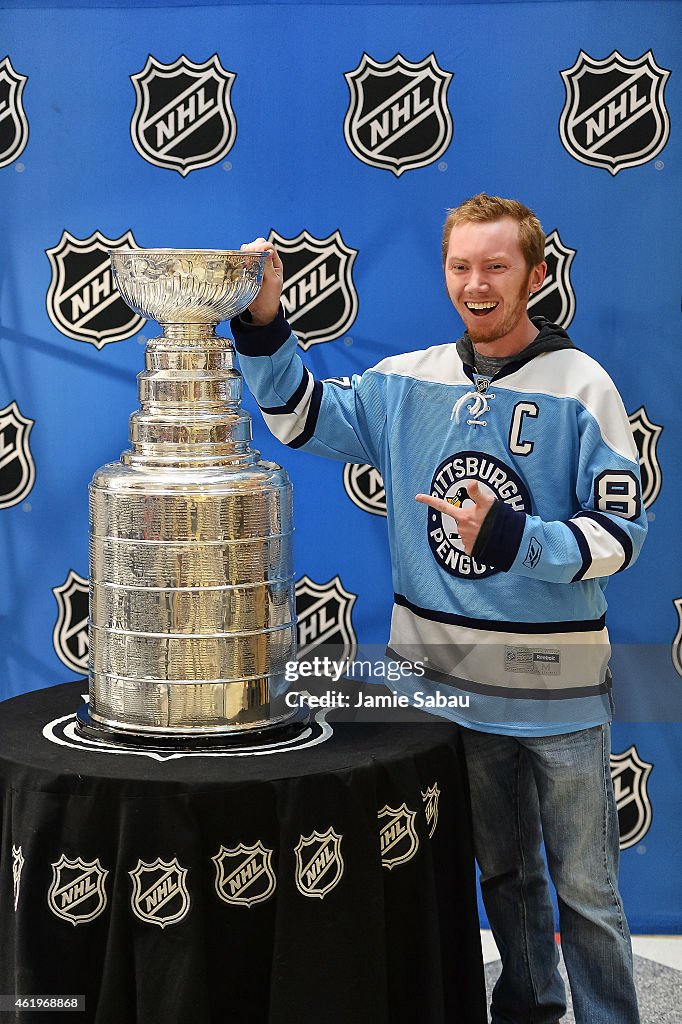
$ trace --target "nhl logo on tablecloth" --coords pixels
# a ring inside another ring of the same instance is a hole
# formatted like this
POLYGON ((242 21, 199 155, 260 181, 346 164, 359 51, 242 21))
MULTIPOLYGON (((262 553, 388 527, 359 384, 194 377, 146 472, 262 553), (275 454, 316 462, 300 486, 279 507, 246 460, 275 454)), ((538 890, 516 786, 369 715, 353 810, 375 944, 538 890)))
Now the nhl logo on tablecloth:
POLYGON ((550 322, 567 329, 575 314, 576 303, 575 296, 570 277, 570 269, 577 250, 569 248, 562 243, 559 233, 556 229, 546 236, 544 258, 547 264, 547 272, 542 286, 528 302, 528 314, 545 316, 550 322))
POLYGON ((53 914, 75 926, 90 922, 102 914, 107 905, 105 882, 109 872, 102 868, 99 859, 87 862, 80 858, 71 860, 62 855, 58 862, 52 864, 53 879, 48 894, 48 905, 53 914))
POLYGON ((620 848, 626 849, 638 843, 649 830, 652 819, 652 809, 647 790, 647 782, 654 765, 641 759, 634 744, 621 754, 611 754, 610 765, 619 822, 620 848))
POLYGON ((236 138, 237 126, 230 99, 231 87, 237 75, 222 68, 218 55, 214 54, 208 61, 198 65, 182 54, 172 64, 164 65, 150 55, 143 70, 131 76, 137 100, 131 124, 131 137, 136 150, 148 162, 162 168, 177 170, 184 177, 192 171, 215 164, 230 151, 236 138))
POLYGON ((408 170, 423 167, 437 160, 449 146, 453 132, 452 118, 447 103, 447 89, 453 76, 439 67, 434 52, 418 63, 409 62, 399 53, 387 63, 379 63, 364 52, 358 67, 344 75, 350 92, 350 104, 344 120, 344 134, 347 145, 353 154, 366 164, 391 171, 397 176, 408 170))
POLYGON ((274 244, 282 260, 284 277, 281 301, 287 320, 298 338, 300 347, 305 350, 313 345, 333 340, 343 335, 355 320, 358 310, 358 296, 352 277, 352 269, 358 251, 346 245, 338 229, 326 238, 318 239, 304 229, 294 238, 288 239, 271 230, 268 240, 274 244))
POLYGON ((12 507, 22 501, 30 493, 35 481, 35 465, 29 446, 29 436, 35 421, 22 415, 15 401, 0 410, 0 509, 12 507))
POLYGON ((136 868, 129 873, 133 883, 133 891, 131 902, 133 913, 144 922, 154 924, 162 928, 179 923, 187 916, 191 905, 190 895, 186 883, 188 869, 181 867, 176 857, 168 863, 158 858, 150 865, 140 860, 136 868))
POLYGON ((338 575, 324 584, 316 584, 305 574, 295 583, 298 653, 299 661, 308 660, 320 647, 329 646, 336 648, 335 655, 340 660, 353 659, 357 650, 357 638, 352 624, 351 613, 357 596, 344 588, 338 575))
POLYGON ((381 825, 380 832, 380 845, 382 865, 389 870, 412 859, 419 846, 419 839, 414 826, 416 812, 409 810, 404 802, 396 809, 386 805, 378 813, 378 819, 381 825))
POLYGON ((313 832, 311 836, 301 836, 295 850, 296 861, 295 884, 301 894, 308 897, 323 899, 341 880, 345 867, 341 851, 342 836, 336 834, 331 826, 323 833, 313 832))
POLYGON ((91 343, 98 349, 111 342, 123 340, 135 334, 147 322, 125 303, 114 283, 108 249, 139 248, 130 230, 116 239, 109 239, 98 230, 85 239, 77 239, 65 229, 58 245, 46 250, 52 269, 52 276, 46 300, 48 316, 58 330, 73 340, 91 343))
POLYGON ((645 407, 642 406, 628 417, 638 451, 642 487, 642 500, 644 507, 648 509, 659 495, 662 484, 662 472, 657 453, 658 440, 663 430, 663 426, 653 423, 648 416, 645 407))
POLYGON ((343 486, 348 496, 355 505, 362 510, 375 515, 387 517, 385 488, 382 476, 376 468, 370 465, 359 465, 346 463, 343 472, 343 486))
POLYGON ((29 135, 29 127, 22 101, 23 91, 29 76, 16 73, 8 55, 0 64, 0 168, 7 166, 19 157, 26 145, 29 135))
POLYGON ((219 897, 226 903, 250 907, 266 900, 274 893, 276 886, 276 879, 271 863, 273 851, 264 847, 259 840, 253 846, 247 846, 241 843, 234 849, 227 849, 221 845, 220 853, 212 858, 216 871, 216 890, 219 897))
POLYGON ((23 855, 21 846, 17 847, 12 845, 12 870, 14 897, 14 910, 17 911, 20 892, 21 878, 22 873, 25 862, 23 855))
POLYGON ((561 141, 569 153, 580 162, 607 169, 613 176, 623 169, 646 163, 659 153, 667 142, 670 130, 669 118, 664 99, 664 88, 671 71, 658 66, 651 50, 634 60, 623 57, 616 49, 605 59, 597 60, 581 50, 575 63, 571 68, 561 71, 566 91, 566 98, 559 125, 561 141))
POLYGON ((425 814, 429 831, 429 838, 432 838, 437 828, 439 804, 440 790, 436 782, 432 786, 427 788, 426 792, 421 792, 421 796, 424 803, 425 814))
POLYGON ((88 635, 89 581, 71 569, 63 585, 51 589, 58 603, 58 618, 53 631, 53 645, 57 655, 67 668, 81 675, 88 672, 89 639, 88 635))

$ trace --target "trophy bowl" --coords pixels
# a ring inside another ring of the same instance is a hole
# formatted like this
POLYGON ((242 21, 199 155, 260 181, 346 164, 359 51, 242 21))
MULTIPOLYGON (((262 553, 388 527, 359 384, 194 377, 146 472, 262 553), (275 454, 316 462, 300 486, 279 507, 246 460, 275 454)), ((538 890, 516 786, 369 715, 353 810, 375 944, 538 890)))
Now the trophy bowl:
POLYGON ((143 317, 165 324, 192 324, 215 325, 240 313, 253 301, 259 291, 268 254, 264 252, 249 253, 228 250, 136 249, 118 249, 110 251, 114 280, 126 303, 143 317))

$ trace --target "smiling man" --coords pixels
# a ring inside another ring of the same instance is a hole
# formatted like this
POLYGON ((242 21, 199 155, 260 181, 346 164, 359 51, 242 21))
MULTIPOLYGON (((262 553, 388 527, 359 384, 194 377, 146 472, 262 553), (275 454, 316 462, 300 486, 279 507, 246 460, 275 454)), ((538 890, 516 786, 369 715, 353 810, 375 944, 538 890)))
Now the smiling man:
POLYGON ((442 237, 446 289, 467 330, 458 341, 387 359, 349 382, 317 382, 301 362, 296 341, 281 311, 282 265, 274 249, 262 238, 242 248, 270 250, 263 286, 248 315, 231 323, 243 371, 271 430, 287 445, 332 458, 377 466, 384 478, 395 591, 388 654, 428 666, 425 675, 400 679, 400 691, 413 694, 430 686, 456 697, 442 713, 462 726, 470 778, 475 841, 484 901, 504 965, 491 1004, 492 1024, 555 1024, 566 1010, 542 842, 558 900, 563 947, 577 1024, 637 1024, 639 1019, 633 981, 630 938, 617 886, 619 834, 609 767, 611 706, 605 590, 607 577, 626 568, 638 556, 646 531, 636 450, 628 419, 614 384, 596 361, 576 349, 564 330, 526 312, 528 298, 545 280, 544 235, 536 216, 520 202, 480 194, 449 212, 442 237))

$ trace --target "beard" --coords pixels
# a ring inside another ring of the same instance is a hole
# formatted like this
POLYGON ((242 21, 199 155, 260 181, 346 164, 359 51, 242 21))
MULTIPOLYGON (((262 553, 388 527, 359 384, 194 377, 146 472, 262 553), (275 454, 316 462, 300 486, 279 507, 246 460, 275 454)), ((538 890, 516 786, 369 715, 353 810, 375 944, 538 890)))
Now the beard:
POLYGON ((487 323, 488 317, 477 318, 470 313, 467 318, 467 332, 473 344, 477 346, 495 343, 512 332, 527 313, 528 296, 530 279, 530 274, 519 291, 515 300, 506 308, 503 318, 499 321, 495 320, 494 313, 489 315, 491 322, 489 326, 487 323))

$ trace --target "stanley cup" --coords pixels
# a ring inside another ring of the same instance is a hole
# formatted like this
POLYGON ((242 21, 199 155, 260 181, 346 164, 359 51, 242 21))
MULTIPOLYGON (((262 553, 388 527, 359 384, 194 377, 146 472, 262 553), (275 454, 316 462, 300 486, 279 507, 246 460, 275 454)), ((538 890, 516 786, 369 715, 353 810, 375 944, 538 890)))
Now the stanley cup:
POLYGON ((250 448, 251 416, 240 407, 242 383, 230 340, 216 335, 216 324, 243 311, 258 293, 267 254, 201 250, 118 250, 111 253, 114 278, 125 301, 143 317, 159 321, 164 334, 147 342, 145 370, 138 375, 140 408, 130 416, 130 447, 117 462, 98 469, 90 486, 90 704, 79 713, 79 729, 124 742, 148 741, 183 745, 188 737, 217 741, 273 734, 275 726, 290 726, 296 716, 282 701, 285 664, 295 656, 296 638, 292 546, 292 487, 285 471, 250 448))

